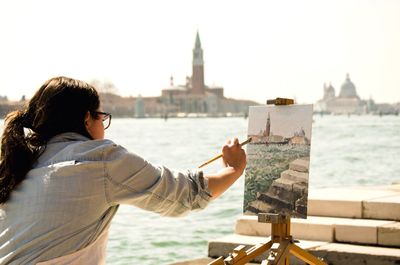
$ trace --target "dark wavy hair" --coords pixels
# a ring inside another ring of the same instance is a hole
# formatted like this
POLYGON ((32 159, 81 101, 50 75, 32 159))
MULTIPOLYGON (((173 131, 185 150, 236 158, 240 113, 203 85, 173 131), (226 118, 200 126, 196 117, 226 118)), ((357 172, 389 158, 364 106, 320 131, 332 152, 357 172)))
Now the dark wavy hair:
POLYGON ((40 154, 40 150, 44 150, 47 143, 52 137, 58 134, 66 132, 75 132, 91 138, 84 125, 86 112, 93 113, 99 108, 100 102, 98 94, 94 87, 82 81, 77 80, 70 78, 61 76, 50 79, 43 84, 23 109, 11 112, 5 117, 5 126, 1 140, 0 167, 0 204, 5 203, 16 186, 23 181, 27 173, 31 168, 40 154))

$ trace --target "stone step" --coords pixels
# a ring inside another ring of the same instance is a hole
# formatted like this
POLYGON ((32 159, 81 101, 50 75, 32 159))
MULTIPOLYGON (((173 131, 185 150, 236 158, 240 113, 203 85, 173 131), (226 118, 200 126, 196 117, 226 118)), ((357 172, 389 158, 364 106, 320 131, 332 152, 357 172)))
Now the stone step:
POLYGON ((271 187, 273 187, 275 186, 281 189, 291 191, 293 190, 293 184, 296 183, 289 179, 279 178, 278 178, 272 182, 271 187))
POLYGON ((308 187, 307 183, 303 182, 297 182, 290 179, 282 178, 278 178, 272 182, 270 190, 278 189, 283 190, 290 192, 292 191, 296 193, 303 194, 308 192, 308 187))
MULTIPOLYGON (((325 217, 310 216, 306 219, 291 218, 291 233, 294 238, 298 239, 318 241, 351 243, 376 245, 385 246, 400 247, 400 222, 382 220, 360 219, 325 217)), ((255 236, 270 236, 271 230, 271 224, 267 223, 259 223, 256 216, 247 216, 245 215, 238 218, 235 225, 235 233, 240 235, 255 236)))
POLYGON ((397 185, 368 187, 334 188, 310 189, 308 196, 308 215, 317 216, 346 217, 344 218, 363 218, 389 220, 396 220, 400 221, 400 184, 397 185))
POLYGON ((254 200, 256 201, 252 201, 247 208, 252 214, 253 214, 260 212, 269 212, 271 209, 272 208, 270 204, 267 203, 260 200, 254 200))
MULTIPOLYGON (((294 192, 293 187, 293 181, 280 178, 273 181, 266 195, 271 195, 278 198, 283 201, 292 202, 296 199, 294 198, 302 197, 300 196, 304 193, 300 190, 295 190, 299 192, 294 192)), ((258 199, 260 199, 264 196, 261 192, 258 197, 258 199)))
POLYGON ((270 190, 270 192, 274 192, 275 194, 284 192, 287 193, 291 193, 294 195, 291 197, 300 197, 305 194, 308 193, 308 187, 307 183, 301 182, 295 182, 291 180, 280 178, 273 181, 270 190))
MULTIPOLYGON (((396 248, 369 246, 364 246, 339 243, 333 243, 317 241, 312 241, 300 240, 296 245, 317 257, 323 258, 326 263, 330 265, 366 265, 398 265, 400 258, 400 249, 396 248)), ((214 258, 222 256, 226 257, 239 245, 244 245, 249 248, 259 243, 265 243, 269 241, 270 237, 248 236, 234 234, 208 241, 208 256, 214 258)), ((290 265, 300 265, 305 263, 291 256, 290 265)), ((265 253, 261 256, 257 257, 255 261, 259 262, 267 257, 267 253, 265 253)))
POLYGON ((308 173, 300 172, 289 169, 282 172, 281 173, 281 177, 279 178, 292 181, 295 183, 298 182, 303 182, 308 183, 309 174, 308 173))
POLYGON ((259 193, 257 199, 259 200, 267 203, 268 204, 273 205, 273 208, 280 209, 284 209, 293 210, 294 206, 294 203, 290 201, 285 201, 284 198, 272 195, 273 194, 263 193, 259 193))
POLYGON ((301 158, 300 158, 293 161, 289 164, 289 169, 295 171, 303 172, 308 173, 309 171, 309 163, 310 163, 309 159, 301 158))

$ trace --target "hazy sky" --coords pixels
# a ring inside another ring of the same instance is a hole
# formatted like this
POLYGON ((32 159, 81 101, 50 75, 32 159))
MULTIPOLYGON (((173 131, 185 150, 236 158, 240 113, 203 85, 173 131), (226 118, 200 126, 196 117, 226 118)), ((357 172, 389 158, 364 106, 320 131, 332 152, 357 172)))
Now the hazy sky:
POLYGON ((24 93, 28 98, 48 78, 58 75, 64 75, 88 81, 95 79, 113 81, 121 95, 159 96, 162 88, 168 87, 170 75, 174 76, 175 84, 184 84, 186 75, 191 75, 192 51, 194 45, 196 30, 199 30, 204 53, 206 85, 223 85, 227 97, 252 99, 259 102, 279 96, 296 98, 298 102, 312 103, 322 97, 324 82, 331 82, 338 94, 347 72, 355 84, 359 95, 366 99, 372 96, 376 102, 400 102, 400 1, 391 0, 370 1, 366 0, 326 1, 321 0, 309 1, 298 0, 288 1, 226 1, 206 0, 200 1, 184 0, 178 1, 164 0, 128 1, 70 0, 66 1, 46 0, 0 0, 0 95, 6 95, 11 99, 19 99, 24 93))
POLYGON ((291 106, 259 106, 251 107, 249 111, 249 118, 248 135, 257 135, 261 131, 265 130, 268 116, 268 112, 270 114, 271 132, 273 135, 277 135, 285 137, 292 137, 295 132, 299 132, 303 129, 307 138, 311 140, 312 118, 313 110, 312 105, 293 105, 291 106))

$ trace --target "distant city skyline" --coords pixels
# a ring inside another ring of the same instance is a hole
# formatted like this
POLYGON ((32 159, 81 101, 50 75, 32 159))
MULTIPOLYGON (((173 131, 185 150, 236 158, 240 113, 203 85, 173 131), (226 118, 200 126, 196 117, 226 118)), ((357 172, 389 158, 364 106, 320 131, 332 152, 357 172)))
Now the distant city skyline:
POLYGON ((205 83, 223 87, 226 97, 254 100, 261 103, 277 96, 295 98, 300 103, 314 103, 323 97, 323 85, 331 83, 338 92, 349 72, 361 99, 373 98, 377 102, 400 103, 400 35, 397 30, 400 23, 400 1, 391 0, 375 1, 322 1, 312 0, 270 2, 266 1, 159 1, 153 0, 140 2, 120 1, 84 1, 16 0, 0 2, 0 96, 6 96, 12 100, 19 100, 24 94, 28 99, 46 79, 58 75, 65 75, 89 82, 94 79, 113 82, 122 96, 161 96, 161 90, 168 87, 172 75, 176 84, 185 84, 186 76, 191 75, 192 53, 196 31, 200 32, 204 55, 205 70, 204 75, 205 83))

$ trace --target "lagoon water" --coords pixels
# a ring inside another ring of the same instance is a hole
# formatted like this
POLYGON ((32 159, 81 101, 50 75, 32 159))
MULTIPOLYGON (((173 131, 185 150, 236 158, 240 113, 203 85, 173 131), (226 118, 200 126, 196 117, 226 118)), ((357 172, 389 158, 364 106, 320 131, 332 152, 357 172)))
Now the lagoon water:
MULTIPOLYGON (((244 178, 240 178, 224 195, 211 203, 204 211, 192 213, 182 218, 167 218, 129 206, 121 206, 112 223, 109 238, 107 264, 168 264, 183 260, 207 256, 207 240, 232 233, 236 218, 242 214, 244 178)), ((388 185, 395 182, 400 182, 400 116, 323 116, 315 115, 312 134, 310 174, 310 188, 370 185, 388 185)), ((111 126, 106 132, 106 137, 136 153, 153 163, 177 169, 195 168, 201 163, 219 153, 222 145, 229 137, 237 136, 241 140, 246 138, 248 120, 241 118, 200 118, 198 119, 142 119, 114 119, 111 126)), ((220 167, 220 160, 204 168, 205 173, 217 171, 220 167)))
MULTIPOLYGON (((369 185, 386 185, 400 181, 400 116, 323 116, 315 115, 312 134, 310 177, 310 188, 369 185)), ((211 203, 204 211, 190 214, 183 218, 166 218, 128 206, 122 206, 114 220, 110 233, 107 264, 168 264, 178 261, 207 255, 207 241, 233 232, 235 219, 242 214, 244 178, 240 178, 221 198, 211 203)), ((248 121, 242 118, 225 118, 213 119, 170 119, 166 121, 159 119, 115 119, 106 136, 125 146, 130 150, 139 154, 154 164, 163 164, 176 169, 194 168, 220 152, 220 148, 227 138, 235 136, 242 140, 246 138, 248 121)), ((220 169, 220 160, 204 168, 206 173, 220 169)))

